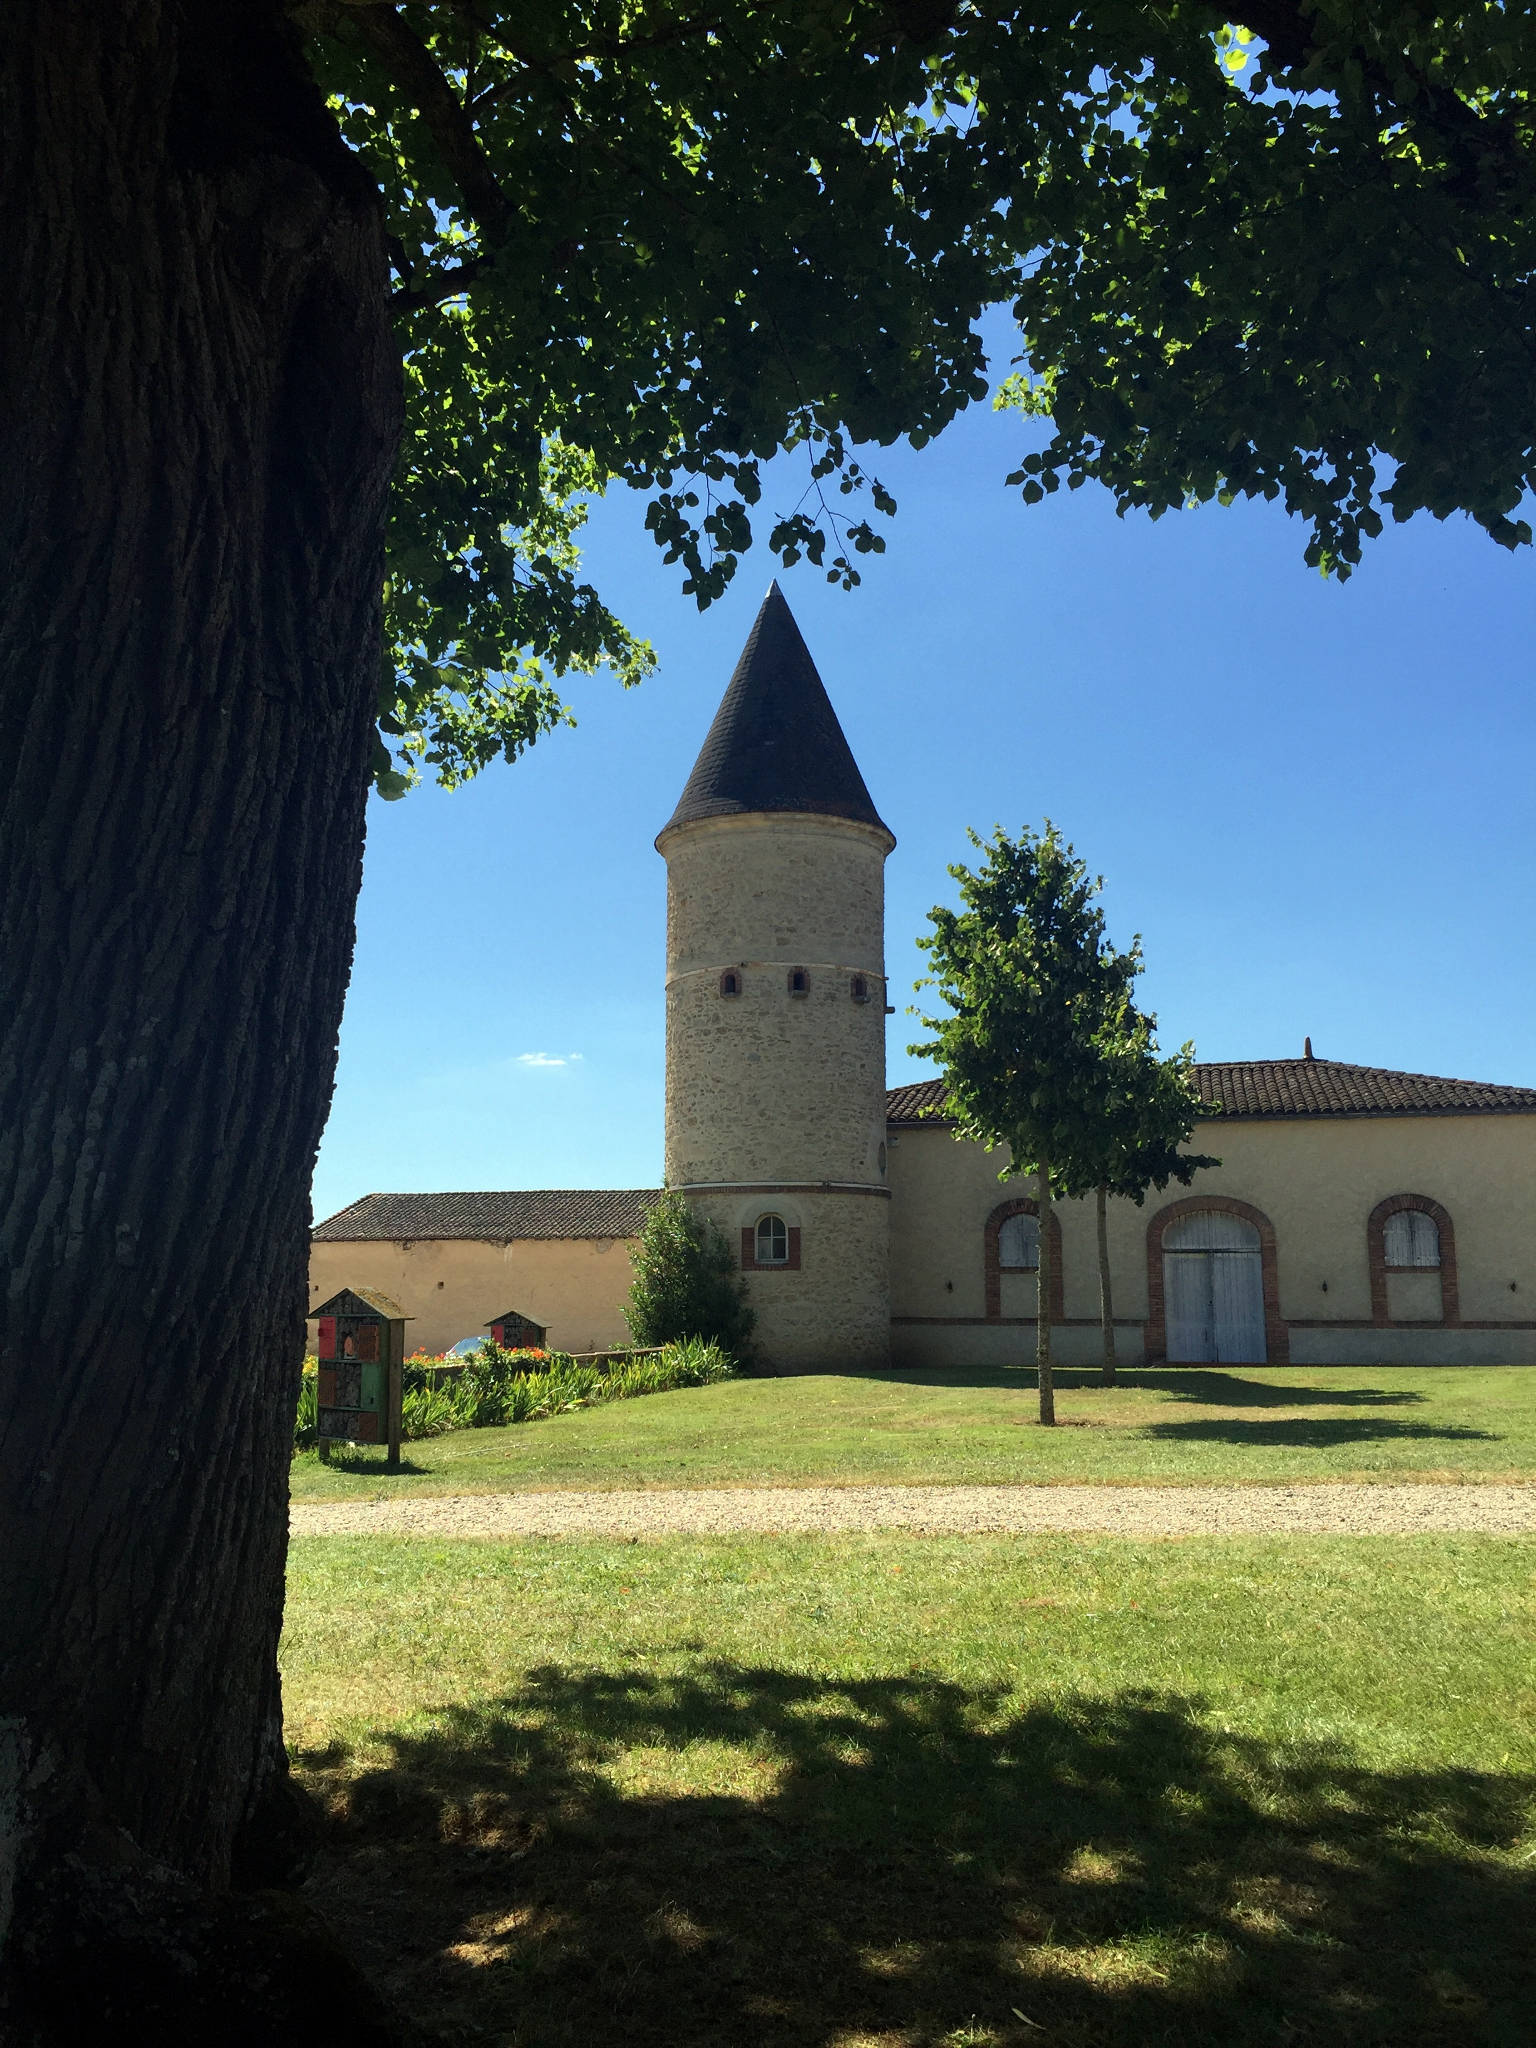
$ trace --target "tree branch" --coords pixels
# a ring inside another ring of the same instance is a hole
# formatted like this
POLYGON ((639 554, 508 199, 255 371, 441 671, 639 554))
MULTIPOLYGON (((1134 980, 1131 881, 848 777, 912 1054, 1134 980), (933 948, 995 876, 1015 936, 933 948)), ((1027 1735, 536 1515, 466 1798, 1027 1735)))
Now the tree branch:
POLYGON ((392 308, 401 311, 418 310, 461 295, 479 278, 490 270, 494 259, 486 254, 428 272, 421 279, 409 273, 410 281, 392 293, 390 303, 392 308))
POLYGON ((349 9, 351 30, 383 66, 398 87, 414 99, 439 157, 487 241, 494 244, 503 233, 511 210, 469 116, 423 42, 392 5, 349 9))

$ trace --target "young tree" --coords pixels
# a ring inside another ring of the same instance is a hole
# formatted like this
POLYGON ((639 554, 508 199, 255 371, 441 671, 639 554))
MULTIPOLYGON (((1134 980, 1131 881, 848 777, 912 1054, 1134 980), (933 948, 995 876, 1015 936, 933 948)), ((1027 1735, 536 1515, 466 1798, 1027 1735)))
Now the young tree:
MULTIPOLYGON (((310 1170, 330 1097, 370 776, 390 795, 424 765, 452 783, 563 719, 558 677, 607 664, 634 681, 651 657, 579 575, 581 497, 619 478, 649 494, 648 523, 701 604, 723 590, 751 536, 763 458, 792 446, 835 507, 866 486, 854 445, 930 436, 987 389, 976 316, 1014 300, 1034 378, 1022 402, 1054 405, 1061 433, 1024 495, 1095 473, 1127 504, 1279 490, 1342 565, 1385 505, 1466 510, 1507 543, 1529 458, 1530 18, 1253 0, 1273 94, 1246 94, 1218 62, 1221 11, 1110 0, 1100 14, 909 0, 726 0, 692 13, 665 0, 555 0, 537 9, 463 0, 13 0, 0 39, 0 186, 12 201, 0 369, 0 691, 12 766, 0 798, 0 1201, 8 1266, 0 1421, 0 1804, 15 1923, 36 1955, 79 1932, 57 1872, 102 1895, 151 1866, 212 1889, 281 1874, 287 1798, 276 1665, 310 1170)), ((818 500, 771 525, 771 548, 847 582, 879 535, 818 500)))
POLYGON ((949 1013, 921 1020, 935 1038, 908 1050, 943 1067, 947 1108, 961 1134, 1010 1153, 999 1179, 1030 1173, 1037 1179, 1039 1219, 1036 1337, 1040 1421, 1055 1422, 1050 1306, 1053 1281, 1052 1203, 1057 1179, 1082 1159, 1103 1125, 1105 1080, 1100 1040, 1125 1013, 1137 964, 1107 945, 1095 881, 1049 820, 1042 835, 1024 829, 1014 841, 998 827, 989 841, 968 835, 985 857, 978 871, 954 864, 948 871, 960 885, 961 912, 937 905, 930 913, 933 932, 918 941, 934 970, 922 985, 936 988, 949 1013))
MULTIPOLYGON (((1138 1010, 1128 999, 1123 1013, 1094 1035, 1099 1069, 1097 1113, 1079 1128, 1080 1150, 1062 1167, 1062 1190, 1073 1196, 1094 1195, 1101 1313, 1103 1384, 1114 1385, 1117 1369, 1107 1207, 1109 1195, 1120 1196, 1141 1205, 1149 1186, 1164 1190, 1171 1180, 1188 1187, 1198 1170, 1218 1165, 1220 1160, 1183 1151, 1198 1121, 1211 1112, 1201 1100, 1193 1078, 1193 1046, 1187 1042, 1174 1056, 1160 1057, 1155 1042, 1156 1017, 1138 1010)), ((1139 975, 1142 961, 1138 939, 1123 957, 1139 975)))
POLYGON ((694 1337, 715 1341, 738 1362, 747 1358, 755 1317, 746 1300, 746 1289, 728 1241, 715 1223, 696 1214, 680 1192, 667 1189, 648 1211, 633 1259, 634 1278, 625 1309, 626 1322, 637 1344, 651 1346, 694 1337))

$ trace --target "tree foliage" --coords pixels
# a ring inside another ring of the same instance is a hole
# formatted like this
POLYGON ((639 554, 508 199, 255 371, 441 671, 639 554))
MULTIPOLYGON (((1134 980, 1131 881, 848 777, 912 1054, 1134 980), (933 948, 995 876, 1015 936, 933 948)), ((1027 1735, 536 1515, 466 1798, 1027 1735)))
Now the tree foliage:
POLYGON ((738 1362, 748 1356, 754 1320, 729 1242, 716 1224, 694 1212, 681 1192, 666 1190, 648 1211, 633 1258, 634 1278, 624 1313, 635 1343, 650 1347, 695 1339, 713 1342, 738 1362))
POLYGON ((1041 1188, 1040 1348, 1043 1402, 1049 1360, 1047 1216, 1052 1193, 1097 1199, 1106 1382, 1114 1373, 1113 1317, 1104 1205, 1110 1193, 1141 1204, 1149 1186, 1188 1185, 1197 1172, 1220 1161, 1182 1150, 1206 1109, 1195 1086, 1191 1043, 1165 1059, 1157 1050, 1155 1016, 1136 1007, 1131 992, 1144 967, 1139 935, 1124 952, 1109 943, 1098 898, 1101 886, 1049 821, 1039 837, 1026 828, 1015 842, 998 827, 989 843, 969 835, 986 856, 979 871, 952 865, 965 908, 937 907, 929 914, 934 930, 918 943, 929 954, 947 1014, 923 1019, 936 1038, 909 1050, 943 1064, 946 1104, 962 1135, 1011 1152, 1000 1177, 1033 1172, 1041 1188))
POLYGON ((1207 5, 913 0, 555 0, 534 10, 484 0, 297 0, 292 10, 343 131, 388 206, 408 415, 390 531, 379 785, 391 794, 424 762, 452 783, 564 718, 558 676, 607 663, 631 683, 653 658, 581 577, 576 539, 589 499, 617 479, 648 494, 647 525, 701 605, 721 591, 764 522, 772 552, 852 583, 892 501, 855 452, 861 443, 924 442, 989 389, 975 322, 988 304, 1015 308, 1023 366, 1000 401, 1054 420, 1054 436, 1014 472, 1026 500, 1096 478, 1124 509, 1277 495, 1309 527, 1308 559, 1345 574, 1384 515, 1467 512, 1507 546, 1530 539, 1518 506, 1531 481, 1536 170, 1529 92, 1536 33, 1530 14, 1488 6, 1448 17, 1374 0, 1252 0, 1238 25, 1207 5), (762 464, 782 446, 804 457, 800 501, 764 515, 762 464))
POLYGON ((957 863, 947 870, 959 884, 962 910, 937 905, 929 914, 932 931, 918 941, 933 971, 921 986, 935 988, 947 1012, 920 1020, 935 1036, 908 1051, 938 1061, 944 1070, 946 1107, 961 1135, 1012 1153, 1000 1177, 1037 1173, 1047 1161, 1057 1182, 1094 1186, 1109 1143, 1105 1113, 1111 1109, 1103 1051, 1120 1051, 1116 1028, 1125 1015, 1139 960, 1136 952, 1118 953, 1106 940, 1097 882, 1049 820, 1040 835, 1024 828, 1014 840, 998 826, 989 841, 967 835, 985 857, 976 871, 957 863))
MULTIPOLYGON (((1081 1128, 1078 1150, 1061 1160, 1057 1182, 1068 1196, 1085 1196, 1100 1189, 1141 1206, 1149 1189, 1164 1190, 1172 1181, 1187 1187, 1199 1171, 1219 1165, 1220 1160, 1184 1151, 1199 1120, 1214 1112, 1200 1099, 1193 1076, 1194 1050, 1191 1041, 1164 1057, 1156 1046, 1156 1016, 1138 1009, 1128 994, 1120 1016, 1110 1018, 1092 1039, 1098 1078, 1094 1114, 1081 1128)), ((1120 958, 1136 977, 1143 971, 1139 938, 1120 958)))
POLYGON ((947 1010, 921 1019, 935 1037, 908 1050, 942 1065, 947 1109, 962 1136, 1010 1153, 999 1178, 1032 1173, 1039 1193, 1040 1249, 1037 1351, 1042 1422, 1054 1422, 1049 1304, 1052 1260, 1051 1202, 1057 1183, 1077 1185, 1085 1167, 1107 1158, 1107 1055, 1124 1054, 1120 1033, 1138 963, 1137 953, 1120 954, 1106 942, 1096 881, 1050 822, 1039 836, 1025 828, 1015 841, 998 826, 989 842, 968 834, 985 857, 977 871, 955 864, 948 871, 960 886, 962 910, 937 905, 930 913, 932 932, 918 941, 934 971, 921 986, 935 987, 947 1010))

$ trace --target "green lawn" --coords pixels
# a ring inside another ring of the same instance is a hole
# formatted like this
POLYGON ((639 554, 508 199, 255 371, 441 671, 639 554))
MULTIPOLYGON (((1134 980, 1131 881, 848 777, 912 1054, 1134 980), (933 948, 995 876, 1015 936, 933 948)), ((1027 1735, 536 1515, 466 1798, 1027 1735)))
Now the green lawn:
MULTIPOLYGON (((387 1992, 442 2042, 552 2048, 618 2041, 662 2048, 1126 2048, 1328 2043, 1330 2048, 1511 2048, 1529 2041, 1536 1887, 1536 1543, 1472 1538, 1121 1541, 1102 1538, 944 1539, 890 1536, 613 1543, 310 1539, 295 1543, 284 1670, 295 1762, 332 1814, 316 1898, 387 1992)), ((627 1411, 669 1410, 696 1397, 665 1396, 627 1411)))
POLYGON ((376 1454, 358 1453, 348 1469, 321 1466, 312 1453, 294 1461, 293 1488, 296 1499, 572 1487, 603 1489, 683 1485, 1027 1481, 1160 1482, 1531 1478, 1536 1475, 1536 1369, 1236 1368, 1133 1371, 1113 1391, 1098 1386, 1096 1372, 1061 1372, 1057 1431, 1036 1426, 1033 1376, 985 1370, 753 1379, 650 1397, 501 1430, 468 1431, 407 1445, 407 1472, 387 1479, 376 1454))

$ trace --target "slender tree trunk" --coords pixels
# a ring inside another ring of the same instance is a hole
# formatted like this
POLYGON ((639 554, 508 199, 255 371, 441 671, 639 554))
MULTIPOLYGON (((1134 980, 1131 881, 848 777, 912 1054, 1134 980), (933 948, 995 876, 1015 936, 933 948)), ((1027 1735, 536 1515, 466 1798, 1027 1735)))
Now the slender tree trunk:
POLYGON ((1111 1273, 1109 1257, 1107 1215, 1107 1189, 1101 1185, 1097 1190, 1096 1201, 1097 1240, 1102 1330, 1102 1383, 1107 1386, 1115 1385, 1117 1364, 1115 1342, 1111 1273))
MULTIPOLYGON (((0 797, 0 1215, 8 1283, 0 1328, 0 1918, 23 1976, 71 1926, 78 1968, 57 1995, 105 1998, 116 1952, 98 1900, 133 1877, 164 1903, 280 1876, 290 1857, 277 1662, 286 1543, 287 1471, 305 1313, 309 1175, 328 1108, 360 871, 369 733, 378 686, 383 518, 400 427, 379 197, 343 145, 275 0, 13 0, 0 96, 0 187, 9 199, 6 306, 0 317, 0 708, 8 762, 0 797)), ((98 2039, 137 2040, 140 2022, 109 2018, 98 2039)), ((247 2038, 208 2023, 163 2038, 247 2038)))
POLYGON ((1038 1203, 1039 1245, 1037 1275, 1037 1341, 1036 1352, 1040 1424, 1055 1426, 1051 1312, 1054 1278, 1054 1251, 1051 1232, 1052 1208, 1050 1165, 1043 1161, 1038 1168, 1038 1203))

